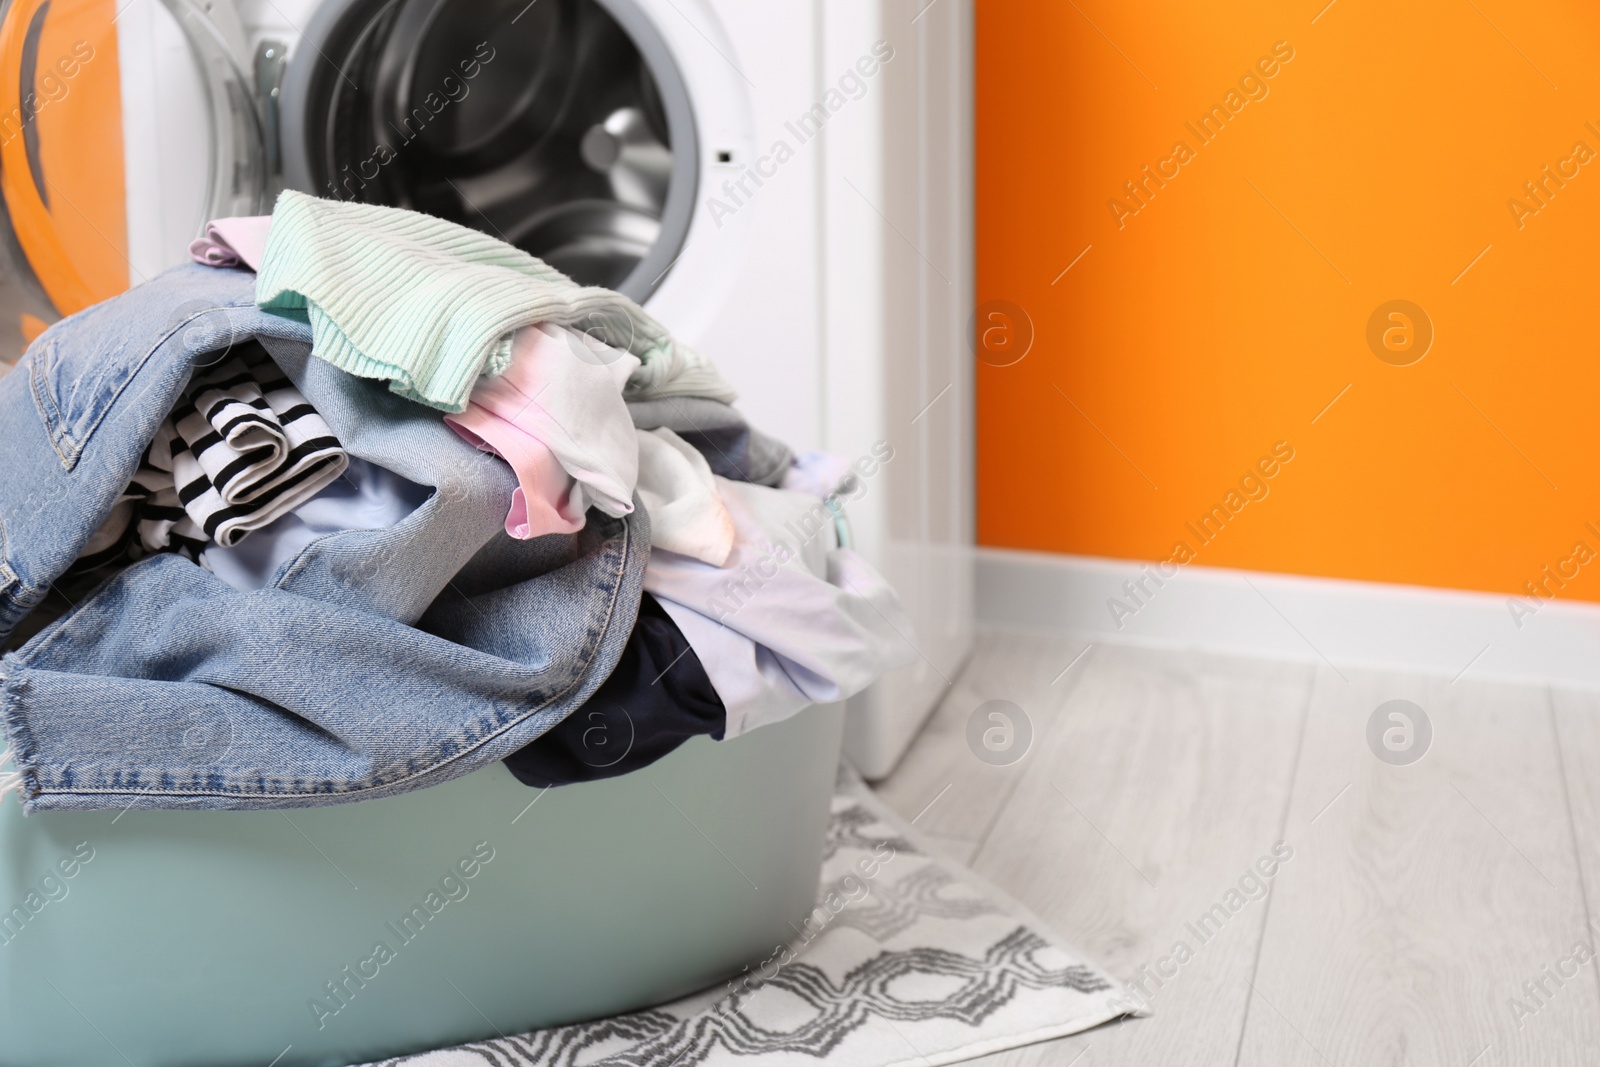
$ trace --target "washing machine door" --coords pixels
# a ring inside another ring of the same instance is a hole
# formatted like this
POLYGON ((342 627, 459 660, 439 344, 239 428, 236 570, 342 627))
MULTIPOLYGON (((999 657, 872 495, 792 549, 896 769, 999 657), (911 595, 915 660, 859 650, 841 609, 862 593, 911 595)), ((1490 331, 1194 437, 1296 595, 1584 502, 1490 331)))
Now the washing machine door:
POLYGON ((699 162, 695 123, 684 81, 660 32, 632 0, 326 0, 290 59, 281 100, 285 183, 315 195, 404 207, 433 214, 502 238, 584 283, 617 289, 643 303, 663 280, 682 250, 693 212, 699 162))
POLYGON ((47 324, 112 296, 183 258, 185 246, 211 217, 262 212, 267 191, 262 132, 248 77, 238 58, 243 34, 229 34, 217 7, 228 0, 156 0, 3 0, 0 4, 0 375, 47 324))

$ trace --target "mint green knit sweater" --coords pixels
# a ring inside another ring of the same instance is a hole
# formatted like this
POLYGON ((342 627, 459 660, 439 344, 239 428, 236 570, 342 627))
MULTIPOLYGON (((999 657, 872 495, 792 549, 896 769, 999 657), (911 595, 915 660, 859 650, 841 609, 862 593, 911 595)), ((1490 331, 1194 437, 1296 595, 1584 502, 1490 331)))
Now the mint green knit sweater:
POLYGON ((681 344, 633 301, 609 289, 579 286, 552 267, 502 241, 454 223, 402 209, 322 199, 286 190, 277 201, 257 281, 256 300, 265 311, 305 311, 312 328, 314 355, 350 373, 391 382, 393 392, 448 412, 461 412, 479 375, 503 373, 510 356, 512 332, 528 324, 545 322, 589 332, 640 357, 641 364, 624 391, 631 400, 691 395, 731 402, 736 395, 708 360, 681 344))

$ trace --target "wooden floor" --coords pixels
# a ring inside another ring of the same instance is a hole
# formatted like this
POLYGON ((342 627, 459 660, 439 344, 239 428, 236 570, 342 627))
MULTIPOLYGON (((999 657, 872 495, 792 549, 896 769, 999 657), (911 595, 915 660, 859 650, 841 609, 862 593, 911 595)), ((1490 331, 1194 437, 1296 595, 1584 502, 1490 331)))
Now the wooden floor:
POLYGON ((1080 950, 1126 981, 1142 981, 1153 1015, 985 1059, 985 1065, 1337 1067, 1482 1067, 1600 1064, 1600 984, 1591 946, 1600 946, 1600 694, 1387 673, 1100 645, 1056 637, 990 632, 895 774, 878 786, 885 799, 941 847, 1017 897, 1080 950), (968 747, 968 717, 990 699, 1015 702, 1032 723, 1028 755, 1008 767, 986 764, 968 747), (1433 730, 1425 756, 1406 766, 1381 761, 1368 741, 1368 718, 1392 698, 1421 706, 1433 730))

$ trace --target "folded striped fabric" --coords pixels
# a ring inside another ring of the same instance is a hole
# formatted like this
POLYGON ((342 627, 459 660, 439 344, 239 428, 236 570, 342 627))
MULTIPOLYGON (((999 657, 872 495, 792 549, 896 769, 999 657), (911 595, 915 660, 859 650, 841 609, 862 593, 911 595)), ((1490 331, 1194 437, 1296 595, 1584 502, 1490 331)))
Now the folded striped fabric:
POLYGON ((87 568, 172 550, 195 560, 210 542, 229 547, 301 506, 346 471, 349 457, 319 414, 282 373, 258 343, 237 347, 217 364, 198 370, 167 419, 161 423, 132 481, 77 561, 78 568, 87 568))

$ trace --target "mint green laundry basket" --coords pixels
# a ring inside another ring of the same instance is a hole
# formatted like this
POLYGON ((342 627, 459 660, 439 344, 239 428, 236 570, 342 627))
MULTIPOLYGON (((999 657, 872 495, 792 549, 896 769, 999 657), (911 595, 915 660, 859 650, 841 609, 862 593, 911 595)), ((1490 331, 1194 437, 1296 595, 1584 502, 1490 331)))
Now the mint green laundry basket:
POLYGON ((638 1009, 715 984, 784 943, 814 903, 841 733, 841 707, 821 707, 723 744, 698 737, 652 767, 620 778, 540 792, 521 785, 500 764, 429 790, 358 804, 274 812, 140 811, 22 815, 15 802, 0 806, 0 1067, 333 1067, 638 1009))

